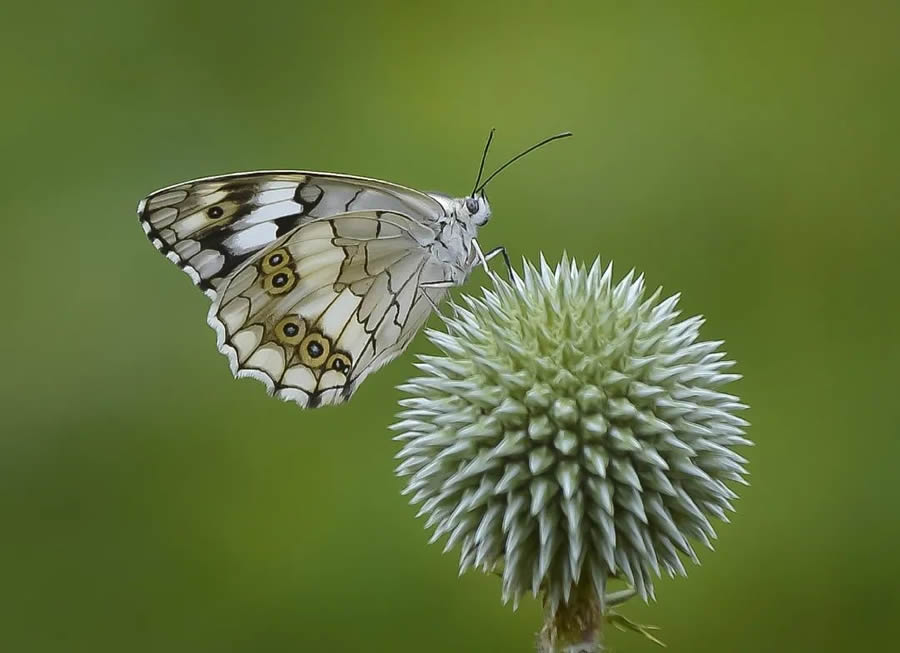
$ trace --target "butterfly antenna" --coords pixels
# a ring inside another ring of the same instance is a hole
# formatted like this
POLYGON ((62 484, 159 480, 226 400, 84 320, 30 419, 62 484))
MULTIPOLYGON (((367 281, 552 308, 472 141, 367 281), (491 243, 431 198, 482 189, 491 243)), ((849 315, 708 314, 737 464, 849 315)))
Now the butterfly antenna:
POLYGON ((483 152, 477 178, 473 188, 471 196, 474 196, 477 191, 484 169, 487 155, 495 132, 495 128, 492 128, 487 139, 483 152))
POLYGON ((564 132, 547 138, 528 148, 512 158, 501 166, 491 174, 488 177, 479 187, 476 183, 476 189, 473 193, 483 190, 486 185, 501 172, 513 163, 529 153, 551 142, 572 136, 572 132, 564 132))

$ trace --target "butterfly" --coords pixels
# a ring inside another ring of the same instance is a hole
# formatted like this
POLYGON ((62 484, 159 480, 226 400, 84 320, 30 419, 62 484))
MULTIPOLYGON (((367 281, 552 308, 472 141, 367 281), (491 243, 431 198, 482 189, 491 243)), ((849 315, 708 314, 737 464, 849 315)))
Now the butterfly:
POLYGON ((514 157, 481 182, 485 159, 493 136, 492 130, 484 150, 473 193, 458 198, 438 193, 428 193, 381 180, 344 174, 287 170, 256 171, 201 178, 156 190, 138 203, 139 222, 153 246, 184 271, 212 301, 206 321, 216 332, 218 350, 226 356, 234 376, 260 380, 271 394, 306 408, 339 403, 349 399, 365 378, 403 352, 451 287, 461 285, 479 263, 490 273, 487 262, 500 253, 510 263, 502 246, 483 253, 475 236, 492 214, 484 189, 488 182, 515 160, 546 143, 572 134, 567 132, 542 141, 514 157))

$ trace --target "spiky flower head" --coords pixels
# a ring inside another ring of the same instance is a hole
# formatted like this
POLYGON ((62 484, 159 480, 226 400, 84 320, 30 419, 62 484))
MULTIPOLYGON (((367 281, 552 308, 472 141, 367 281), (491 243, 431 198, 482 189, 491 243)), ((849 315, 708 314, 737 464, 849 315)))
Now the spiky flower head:
POLYGON ((443 351, 442 356, 421 356, 418 366, 425 375, 405 383, 397 439, 403 442, 397 474, 410 477, 406 489, 438 539, 447 535, 446 547, 460 546, 460 573, 470 568, 502 572, 503 599, 517 601, 524 592, 542 593, 551 614, 585 591, 602 607, 608 578, 623 578, 645 600, 653 595, 652 575, 686 573, 680 555, 697 562, 692 540, 708 545, 715 534, 709 518, 724 520, 736 495, 725 483, 743 482, 745 461, 732 447, 751 444, 743 436, 746 422, 734 414, 746 407, 720 387, 740 377, 725 371, 732 366, 716 341, 697 341, 702 317, 678 321, 677 295, 660 302, 661 290, 646 298, 643 279, 631 273, 613 285, 611 264, 605 268, 596 260, 589 270, 565 259, 553 270, 541 259, 540 270, 529 264, 508 282, 496 277, 480 298, 464 297, 466 307, 454 306, 444 332, 428 331, 429 339, 443 351))

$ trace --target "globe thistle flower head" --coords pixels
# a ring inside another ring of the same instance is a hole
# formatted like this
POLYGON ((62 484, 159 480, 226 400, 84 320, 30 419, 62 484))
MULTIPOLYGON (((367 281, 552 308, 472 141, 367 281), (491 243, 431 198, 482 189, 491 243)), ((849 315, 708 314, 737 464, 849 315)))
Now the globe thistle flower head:
POLYGON ((408 478, 406 490, 434 530, 433 541, 446 536, 446 549, 460 547, 460 573, 473 567, 502 574, 502 599, 517 602, 526 591, 542 595, 551 614, 585 591, 602 607, 608 578, 623 578, 645 601, 653 595, 653 575, 686 573, 682 558, 697 562, 696 541, 711 547, 715 535, 710 518, 726 521, 736 495, 727 482, 744 483, 745 461, 733 448, 751 443, 743 437, 746 422, 735 414, 746 406, 719 388, 739 377, 726 371, 733 365, 719 349, 721 342, 698 340, 701 317, 679 320, 676 295, 662 301, 660 290, 646 297, 643 278, 630 273, 614 285, 611 265, 579 266, 565 258, 554 270, 541 258, 540 270, 525 261, 522 275, 514 274, 509 282, 492 275, 493 286, 478 298, 466 297, 445 321, 447 330, 426 332, 443 355, 419 357, 422 375, 400 387, 411 396, 402 400, 397 440, 403 442, 397 474, 408 478))

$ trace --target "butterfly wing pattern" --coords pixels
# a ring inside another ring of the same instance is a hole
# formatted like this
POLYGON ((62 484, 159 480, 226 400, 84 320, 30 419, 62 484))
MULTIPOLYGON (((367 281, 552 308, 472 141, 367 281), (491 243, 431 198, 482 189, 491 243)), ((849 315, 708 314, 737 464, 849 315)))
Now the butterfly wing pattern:
POLYGON ((472 254, 465 222, 448 215, 449 205, 442 198, 377 180, 324 173, 273 171, 211 177, 172 186, 151 194, 138 205, 138 215, 147 236, 158 250, 184 270, 212 301, 207 322, 216 330, 218 348, 228 358, 233 375, 263 381, 270 394, 306 407, 339 403, 349 398, 366 376, 402 353, 446 292, 447 282, 461 283, 471 266, 472 254), (434 255, 435 243, 439 243, 445 255, 434 255))
POLYGON ((372 209, 402 211, 427 223, 443 216, 443 206, 428 194, 379 180, 326 173, 309 173, 297 171, 262 171, 204 178, 167 187, 148 196, 138 205, 138 215, 143 229, 155 247, 186 272, 208 297, 214 300, 216 288, 248 258, 300 224, 318 217, 329 217, 350 211, 372 209))
POLYGON ((386 211, 348 212, 332 218, 315 220, 295 228, 255 257, 222 285, 209 313, 208 322, 217 332, 219 349, 228 357, 234 376, 248 376, 262 381, 272 394, 307 407, 346 401, 367 375, 401 353, 431 312, 432 302, 440 301, 444 289, 423 289, 421 284, 445 279, 444 266, 429 257, 423 245, 433 238, 433 231, 401 213, 386 211))

